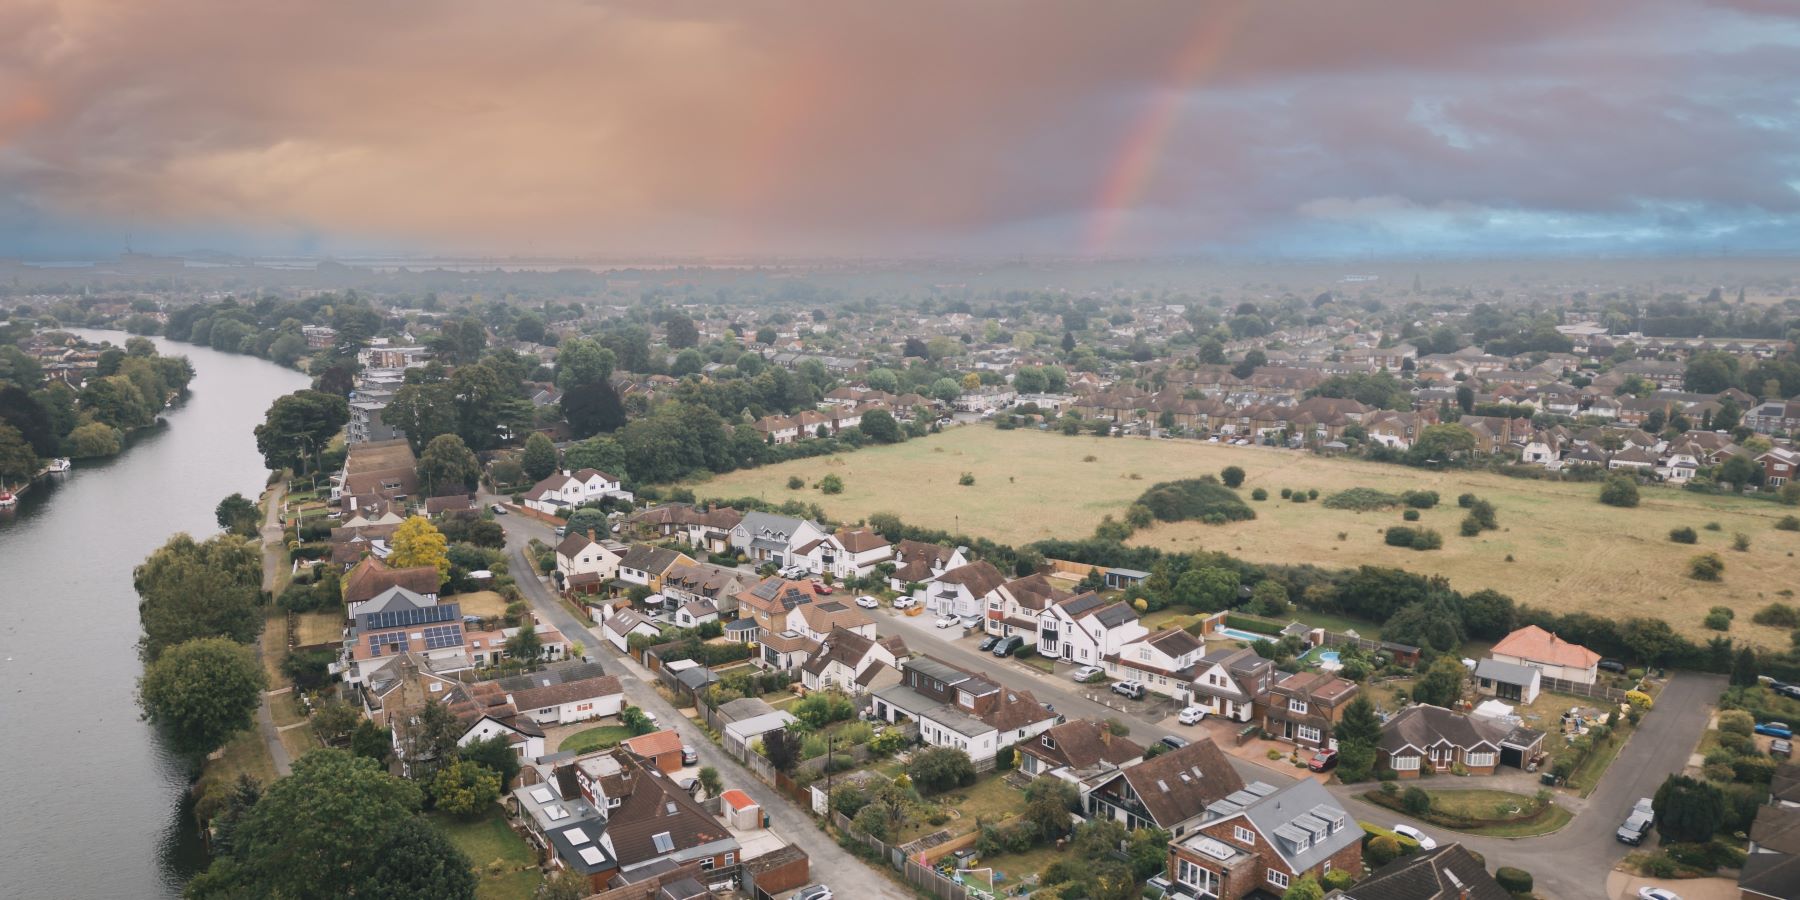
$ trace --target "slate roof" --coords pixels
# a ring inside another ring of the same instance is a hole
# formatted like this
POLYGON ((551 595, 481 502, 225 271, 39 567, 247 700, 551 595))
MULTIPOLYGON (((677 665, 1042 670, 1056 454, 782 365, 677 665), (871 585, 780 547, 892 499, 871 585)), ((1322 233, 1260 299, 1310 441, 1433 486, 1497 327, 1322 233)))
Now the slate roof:
POLYGON ((1202 648, 1203 644, 1195 637, 1182 629, 1170 628, 1158 632, 1147 637, 1145 641, 1170 657, 1179 659, 1183 655, 1202 648))
POLYGON ((1782 762, 1775 771, 1770 787, 1770 792, 1773 802, 1800 803, 1800 763, 1782 762))
MULTIPOLYGON (((631 785, 621 798, 621 806, 609 811, 606 830, 622 868, 716 842, 723 842, 735 847, 736 842, 724 825, 707 812, 687 793, 661 774, 651 770, 625 753, 624 765, 636 770, 625 783, 631 785), (657 849, 656 835, 668 833, 669 851, 657 849)), ((617 783, 609 781, 607 785, 609 799, 617 783)))
POLYGON ((1800 854, 1800 808, 1780 806, 1765 806, 1760 808, 1750 831, 1750 839, 1762 849, 1790 855, 1800 854))
POLYGON ((1209 739, 1200 739, 1184 747, 1167 752, 1123 770, 1119 776, 1129 784, 1159 827, 1167 828, 1202 814, 1208 806, 1243 788, 1245 784, 1222 751, 1209 739))
POLYGON ((1379 748, 1391 752, 1397 752, 1409 746, 1421 751, 1446 741, 1456 747, 1467 749, 1486 743, 1498 751, 1500 743, 1508 737, 1512 728, 1488 720, 1469 717, 1439 706, 1420 704, 1408 707, 1395 714, 1383 727, 1379 748))
POLYGON ((1459 843, 1450 843, 1433 850, 1395 860, 1375 871, 1343 893, 1346 900, 1510 900, 1511 894, 1495 882, 1478 859, 1459 843))
POLYGON ((1300 872, 1313 868, 1345 848, 1359 844, 1365 834, 1358 823, 1317 780, 1303 778, 1249 803, 1242 808, 1242 814, 1251 821, 1293 871, 1300 872), (1293 841, 1306 838, 1304 849, 1298 846, 1293 841))
POLYGON ((1096 611, 1092 615, 1102 626, 1110 629, 1134 622, 1139 618, 1136 612, 1127 602, 1120 601, 1096 611))
POLYGON ((1005 583, 1005 579, 993 565, 983 560, 963 565, 945 572, 936 579, 938 583, 963 585, 973 597, 979 598, 984 597, 1005 583))
POLYGON ((1104 605, 1105 601, 1092 591, 1087 591, 1068 598, 1056 604, 1061 609, 1072 619, 1078 619, 1085 614, 1104 605))
POLYGON ((1145 748, 1124 737, 1106 735, 1103 726, 1090 720, 1073 720, 1051 728, 1035 739, 1019 744, 1019 750, 1049 762, 1054 767, 1066 766, 1078 770, 1106 763, 1116 766, 1122 766, 1142 756, 1145 748), (1055 747, 1045 744, 1046 737, 1055 747))
POLYGON ((640 543, 632 545, 620 562, 621 567, 647 572, 660 576, 678 561, 682 554, 675 550, 640 543))
POLYGON ((1502 683, 1516 685, 1527 685, 1540 678, 1540 670, 1524 665, 1488 658, 1478 661, 1474 673, 1477 678, 1487 678, 1502 683))

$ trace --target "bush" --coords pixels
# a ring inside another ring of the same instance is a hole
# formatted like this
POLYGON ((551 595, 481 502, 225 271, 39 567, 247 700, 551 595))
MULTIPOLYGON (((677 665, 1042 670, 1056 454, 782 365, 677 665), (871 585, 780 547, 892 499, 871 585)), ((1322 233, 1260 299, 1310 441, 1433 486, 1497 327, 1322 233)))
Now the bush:
POLYGON ((1800 518, 1792 515, 1788 515, 1779 520, 1774 527, 1776 530, 1791 531, 1800 531, 1800 518))
POLYGON ((1370 511, 1384 509, 1399 505, 1402 501, 1401 497, 1370 488, 1356 487, 1335 493, 1325 499, 1321 504, 1327 508, 1360 511, 1370 511))
POLYGON ((1703 626, 1711 630, 1720 631, 1729 630, 1733 617, 1732 611, 1729 607, 1715 606, 1710 609, 1703 621, 1703 626))
POLYGON ((1601 490, 1599 498, 1602 504, 1626 508, 1636 507, 1639 503, 1639 491, 1635 480, 1628 476, 1613 476, 1608 479, 1601 490))
POLYGON ((1387 528, 1383 539, 1387 545, 1401 547, 1411 547, 1417 532, 1412 528, 1401 526, 1387 528))
POLYGON ((1435 550, 1441 548, 1443 543, 1441 534, 1433 529, 1418 529, 1413 538, 1411 548, 1417 551, 1435 550))
POLYGON ((1266 489, 1259 487, 1250 492, 1252 499, 1256 501, 1264 501, 1268 498, 1268 493, 1266 489))
POLYGON ((1292 491, 1290 499, 1296 503, 1304 503, 1309 501, 1312 497, 1313 493, 1303 489, 1297 489, 1292 491))
POLYGON ((1402 500, 1407 506, 1419 509, 1427 509, 1435 507, 1439 503, 1440 497, 1437 492, 1426 490, 1405 491, 1402 495, 1402 500))
POLYGON ((1458 506, 1462 508, 1470 508, 1477 499, 1476 495, 1472 493, 1464 493, 1458 496, 1458 506))
POLYGON ((949 747, 934 747, 917 752, 907 764, 906 773, 917 788, 924 793, 935 793, 970 784, 975 780, 976 774, 971 760, 965 751, 949 747))
POLYGON ((1697 532, 1691 527, 1684 526, 1672 529, 1669 531, 1669 539, 1673 542, 1685 544, 1693 544, 1697 543, 1697 532))
POLYGON ((975 483, 975 477, 970 472, 963 472, 959 478, 958 483, 961 486, 973 486, 975 483))
POLYGON ((1403 520, 1410 522, 1415 522, 1420 520, 1420 512, 1416 509, 1406 509, 1403 513, 1403 520))
POLYGON ((1210 477, 1158 483, 1138 498, 1137 502, 1148 508, 1157 521, 1176 522, 1197 519, 1205 521, 1233 521, 1255 519, 1255 514, 1236 493, 1210 477))
POLYGON ((1723 561, 1716 553, 1704 553, 1692 557, 1689 562, 1689 574, 1692 579, 1711 582, 1719 581, 1725 568, 1723 561))
POLYGON ((1371 839, 1364 850, 1374 867, 1379 867, 1398 858, 1401 854, 1401 849, 1397 839, 1385 835, 1381 835, 1371 839))
POLYGON ((1314 488, 1306 491, 1308 499, 1317 499, 1320 493, 1318 489, 1314 488))
POLYGON ((828 474, 821 479, 819 483, 819 489, 824 493, 830 495, 840 494, 844 489, 844 484, 842 478, 835 474, 828 474))
POLYGON ((1753 734, 1755 720, 1751 713, 1740 709, 1734 709, 1721 712, 1718 717, 1718 730, 1723 734, 1733 734, 1748 737, 1753 734))
POLYGON ((1226 486, 1234 489, 1240 486, 1245 479, 1245 472, 1241 467, 1235 466, 1228 466, 1223 469, 1220 474, 1221 479, 1226 486))
POLYGON ((1293 490, 1290 488, 1283 488, 1280 492, 1281 499, 1290 499, 1293 495, 1293 490))
POLYGON ((1459 527, 1460 534, 1465 537, 1471 537, 1478 536, 1482 530, 1479 520, 1472 515, 1468 515, 1462 520, 1459 527))
POLYGON ((1431 808, 1431 799, 1429 794, 1421 788, 1415 787, 1407 787, 1402 794, 1402 805, 1406 812, 1415 816, 1419 816, 1429 812, 1431 808))
POLYGON ((1529 872, 1513 867, 1503 866, 1496 869, 1494 873, 1494 880, 1502 888, 1513 894, 1529 894, 1533 887, 1533 879, 1529 872))
POLYGON ((1679 870, 1679 866, 1675 860, 1661 853, 1650 856, 1642 862, 1641 868, 1645 875, 1654 878, 1672 878, 1679 870))
POLYGON ((789 477, 786 483, 787 488, 791 490, 802 490, 805 486, 805 480, 798 475, 789 477))
POLYGON ((1740 552, 1746 552, 1750 549, 1751 541, 1748 535, 1740 532, 1733 535, 1733 550, 1740 552))

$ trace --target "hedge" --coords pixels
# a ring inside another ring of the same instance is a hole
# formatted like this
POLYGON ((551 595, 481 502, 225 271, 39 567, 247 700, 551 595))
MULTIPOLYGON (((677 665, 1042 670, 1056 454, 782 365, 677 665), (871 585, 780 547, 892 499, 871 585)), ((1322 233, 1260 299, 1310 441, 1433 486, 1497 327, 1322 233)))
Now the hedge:
POLYGON ((1232 614, 1228 614, 1225 618, 1225 624, 1229 627, 1246 631, 1274 636, 1279 636, 1284 626, 1260 619, 1232 614))

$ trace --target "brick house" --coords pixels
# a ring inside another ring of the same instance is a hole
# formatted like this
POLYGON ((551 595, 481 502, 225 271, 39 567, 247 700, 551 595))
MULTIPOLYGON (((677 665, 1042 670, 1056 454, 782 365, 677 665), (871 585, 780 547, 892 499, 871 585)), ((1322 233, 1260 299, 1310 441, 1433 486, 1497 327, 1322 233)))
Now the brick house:
POLYGON ((1198 897, 1238 900, 1259 890, 1278 897, 1296 880, 1310 874, 1320 878, 1334 870, 1360 874, 1363 831, 1355 820, 1316 780, 1302 779, 1280 790, 1258 781, 1215 803, 1191 834, 1171 843, 1168 874, 1178 891, 1198 897))
POLYGON ((1305 747, 1327 747, 1335 749, 1333 730, 1342 717, 1343 710, 1358 692, 1357 684, 1322 672, 1303 672, 1289 676, 1271 686, 1269 702, 1264 713, 1264 729, 1279 739, 1305 747))
POLYGON ((1544 733, 1522 727, 1516 728, 1488 719, 1463 715, 1439 706, 1420 704, 1401 710, 1384 724, 1377 748, 1378 765, 1392 770, 1402 779, 1419 777, 1426 768, 1435 773, 1448 772, 1460 765, 1471 775, 1492 775, 1504 760, 1520 767, 1542 746, 1544 733))
POLYGON ((1199 739, 1186 746, 1130 766, 1098 782, 1087 797, 1086 810, 1091 818, 1114 818, 1130 830, 1146 827, 1159 827, 1179 837, 1207 815, 1210 806, 1243 789, 1245 784, 1226 756, 1211 739, 1199 739))

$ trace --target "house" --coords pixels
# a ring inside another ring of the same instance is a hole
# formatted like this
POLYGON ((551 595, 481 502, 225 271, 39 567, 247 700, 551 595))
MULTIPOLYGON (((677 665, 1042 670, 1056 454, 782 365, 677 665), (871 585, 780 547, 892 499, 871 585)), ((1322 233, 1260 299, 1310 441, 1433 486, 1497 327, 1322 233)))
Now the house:
POLYGON ((759 652, 756 658, 757 665, 781 671, 791 671, 803 665, 822 649, 820 642, 791 630, 778 632, 764 631, 758 638, 759 652))
POLYGON ((1197 664, 1204 654, 1204 643, 1184 630, 1169 627, 1124 645, 1116 652, 1103 657, 1108 676, 1115 679, 1140 681, 1148 690, 1186 702, 1189 696, 1189 683, 1197 676, 1197 664))
POLYGON ((1118 653, 1122 647, 1147 635, 1149 630, 1140 624, 1135 610, 1122 601, 1108 604, 1092 592, 1084 592, 1050 605, 1039 618, 1038 635, 1038 651, 1040 655, 1086 665, 1099 665, 1107 655, 1118 653))
POLYGON ((1029 645, 1036 646, 1039 617, 1053 604, 1074 595, 1055 586, 1045 574, 1035 573, 1003 584, 988 597, 984 629, 988 634, 1003 637, 1015 634, 1021 635, 1029 645))
POLYGON ((730 545, 756 563, 772 562, 780 566, 793 565, 796 550, 825 537, 826 533, 819 524, 806 520, 761 512, 746 513, 730 533, 730 545))
POLYGON ((559 725, 619 714, 624 704, 623 689, 617 677, 604 674, 600 663, 573 663, 536 672, 500 679, 496 682, 517 709, 540 725, 559 725))
POLYGON ((647 587, 653 592, 659 592, 662 587, 664 576, 675 567, 697 565, 696 561, 679 551, 647 544, 637 543, 631 545, 619 561, 617 583, 647 587))
POLYGON ((431 603, 437 602, 441 576, 434 566, 392 568, 376 556, 362 558, 343 578, 341 584, 349 618, 355 618, 359 607, 364 603, 396 587, 401 587, 431 603))
POLYGON ((1541 690, 1541 670, 1530 666, 1489 658, 1478 661, 1474 673, 1479 694, 1526 704, 1534 702, 1541 690))
POLYGON ((661 635, 661 629, 641 613, 629 608, 617 609, 606 607, 614 610, 605 617, 601 627, 602 636, 620 652, 630 654, 629 641, 633 635, 642 635, 651 639, 661 635))
POLYGON ((896 569, 889 579, 890 588, 896 591, 907 591, 910 584, 928 582, 947 571, 968 564, 965 548, 950 548, 939 545, 910 540, 902 540, 895 548, 894 558, 896 569))
POLYGON ((743 570, 710 564, 697 564, 690 565, 677 564, 669 569, 662 578, 661 590, 666 598, 680 607, 691 602, 704 601, 709 602, 720 617, 736 615, 739 605, 739 595, 756 584, 758 578, 743 570))
POLYGON ((1341 719, 1344 708, 1357 693, 1358 687, 1355 683, 1321 672, 1302 672, 1290 675, 1271 686, 1269 700, 1264 713, 1264 729, 1280 739, 1306 747, 1335 749, 1336 742, 1332 734, 1334 727, 1341 719))
POLYGON ((749 589, 737 594, 741 619, 746 611, 765 634, 773 634, 791 630, 790 614, 799 607, 810 604, 817 598, 812 584, 805 581, 794 581, 772 576, 762 580, 749 589))
POLYGON ((1513 894, 1498 884, 1485 868, 1484 861, 1458 843, 1448 843, 1431 850, 1399 858, 1378 869, 1342 892, 1343 900, 1512 900, 1513 894))
POLYGON ((720 618, 718 610, 711 600, 702 598, 678 604, 674 619, 676 626, 680 628, 696 628, 703 624, 719 622, 720 618))
POLYGON ((675 772, 682 767, 682 739, 674 729, 663 729, 629 738, 621 742, 620 746, 642 759, 648 764, 665 773, 675 772))
POLYGON ((612 498, 629 502, 634 498, 631 492, 623 490, 619 478, 591 468, 585 468, 578 471, 565 470, 542 479, 524 494, 524 504, 527 508, 549 515, 563 515, 571 508, 591 502, 612 498))
POLYGON ((1130 766, 1101 781, 1089 794, 1086 809, 1091 818, 1113 818, 1130 830, 1146 827, 1162 828, 1179 838, 1203 818, 1209 806, 1246 787, 1227 756, 1210 738, 1201 738, 1187 745, 1130 766))
POLYGON ((683 541, 693 547, 704 549, 709 553, 724 554, 731 550, 730 533, 742 520, 744 514, 730 507, 699 508, 686 503, 671 503, 649 509, 635 515, 627 521, 640 532, 683 541))
POLYGON ((1740 897, 1750 900, 1774 899, 1787 900, 1800 895, 1800 808, 1783 805, 1766 805, 1759 808, 1750 830, 1748 853, 1740 872, 1738 885, 1740 897))
POLYGON ((1201 657, 1195 667, 1195 674, 1189 685, 1189 703, 1207 710, 1208 714, 1246 723, 1252 721, 1258 708, 1266 703, 1275 670, 1273 661, 1260 657, 1251 647, 1216 650, 1201 657))
POLYGON ((808 543, 797 550, 795 563, 804 565, 815 575, 829 574, 838 579, 864 578, 871 574, 877 565, 892 559, 893 547, 886 539, 872 529, 843 527, 834 533, 808 543))
POLYGON ((1489 658, 1541 670, 1544 677, 1582 684, 1592 685, 1597 679, 1600 655, 1582 646, 1570 643, 1535 625, 1528 625, 1510 633, 1491 649, 1489 658))
POLYGON ((346 515, 357 510, 356 498, 371 497, 401 501, 418 493, 417 461, 406 439, 354 442, 349 447, 343 467, 337 475, 333 476, 330 497, 331 501, 338 503, 346 515))
POLYGON ((1782 762, 1777 768, 1771 781, 1768 803, 1776 805, 1800 808, 1800 765, 1792 762, 1782 762))
POLYGON ((1279 790, 1258 781, 1212 805, 1206 817, 1187 838, 1172 841, 1168 874, 1181 891, 1200 897, 1237 900, 1258 891, 1278 897, 1295 881, 1309 875, 1321 879, 1331 870, 1360 874, 1363 831, 1354 818, 1316 781, 1305 777, 1279 790))
POLYGON ((1800 471, 1800 453, 1788 448, 1775 448, 1755 457, 1754 461, 1760 465, 1763 475, 1763 485, 1770 488, 1777 488, 1794 479, 1800 471))
POLYGON ((1125 737, 1114 735, 1105 725, 1088 720, 1073 720, 1048 729, 1034 739, 1016 744, 1019 771, 1030 777, 1050 776, 1075 784, 1084 800, 1094 787, 1117 771, 1141 761, 1145 748, 1125 737))
MULTIPOLYGON (((593 873, 590 888, 598 893, 608 887, 638 881, 663 870, 696 864, 701 872, 738 865, 743 849, 729 829, 658 768, 647 763, 622 746, 609 752, 579 759, 572 766, 581 799, 603 815, 605 821, 597 833, 584 835, 592 840, 573 849, 578 859, 595 861, 594 865, 607 866, 593 873)), ((556 844, 558 860, 566 860, 564 846, 556 844)))
POLYGON ((983 615, 990 597, 1006 580, 991 563, 981 560, 945 571, 919 589, 914 595, 914 599, 921 603, 927 611, 939 615, 953 615, 959 617, 971 617, 983 615))
POLYGON ((929 746, 949 746, 964 750, 981 770, 991 766, 1000 748, 1028 740, 1056 724, 1056 715, 1043 707, 1030 692, 1002 687, 959 668, 927 656, 915 656, 902 663, 902 682, 873 692, 871 708, 876 717, 893 724, 907 716, 917 721, 920 740, 929 746))
POLYGON ((807 690, 837 689, 853 696, 900 682, 899 667, 910 656, 906 646, 898 637, 878 641, 868 635, 838 627, 821 637, 821 650, 800 666, 802 681, 807 690))
POLYGON ((876 623, 857 606, 838 600, 826 598, 798 606, 788 617, 789 628, 805 637, 815 641, 823 641, 827 635, 839 630, 848 631, 872 640, 876 634, 876 623))
POLYGON ((362 684, 402 654, 413 653, 433 672, 444 673, 471 668, 473 664, 467 651, 460 607, 456 602, 438 602, 398 585, 354 607, 353 623, 347 631, 343 649, 334 670, 350 685, 362 684))
POLYGON ((569 534, 556 546, 555 579, 563 590, 588 594, 597 593, 601 587, 618 577, 619 565, 629 548, 614 541, 598 541, 591 532, 585 535, 569 534))
POLYGON ((1394 715, 1383 725, 1381 738, 1377 745, 1377 763, 1397 773, 1400 778, 1418 778, 1424 769, 1434 773, 1448 772, 1459 767, 1470 775, 1491 775, 1503 761, 1521 768, 1541 749, 1544 737, 1542 732, 1503 723, 1497 720, 1469 716, 1438 706, 1415 703, 1394 715))

